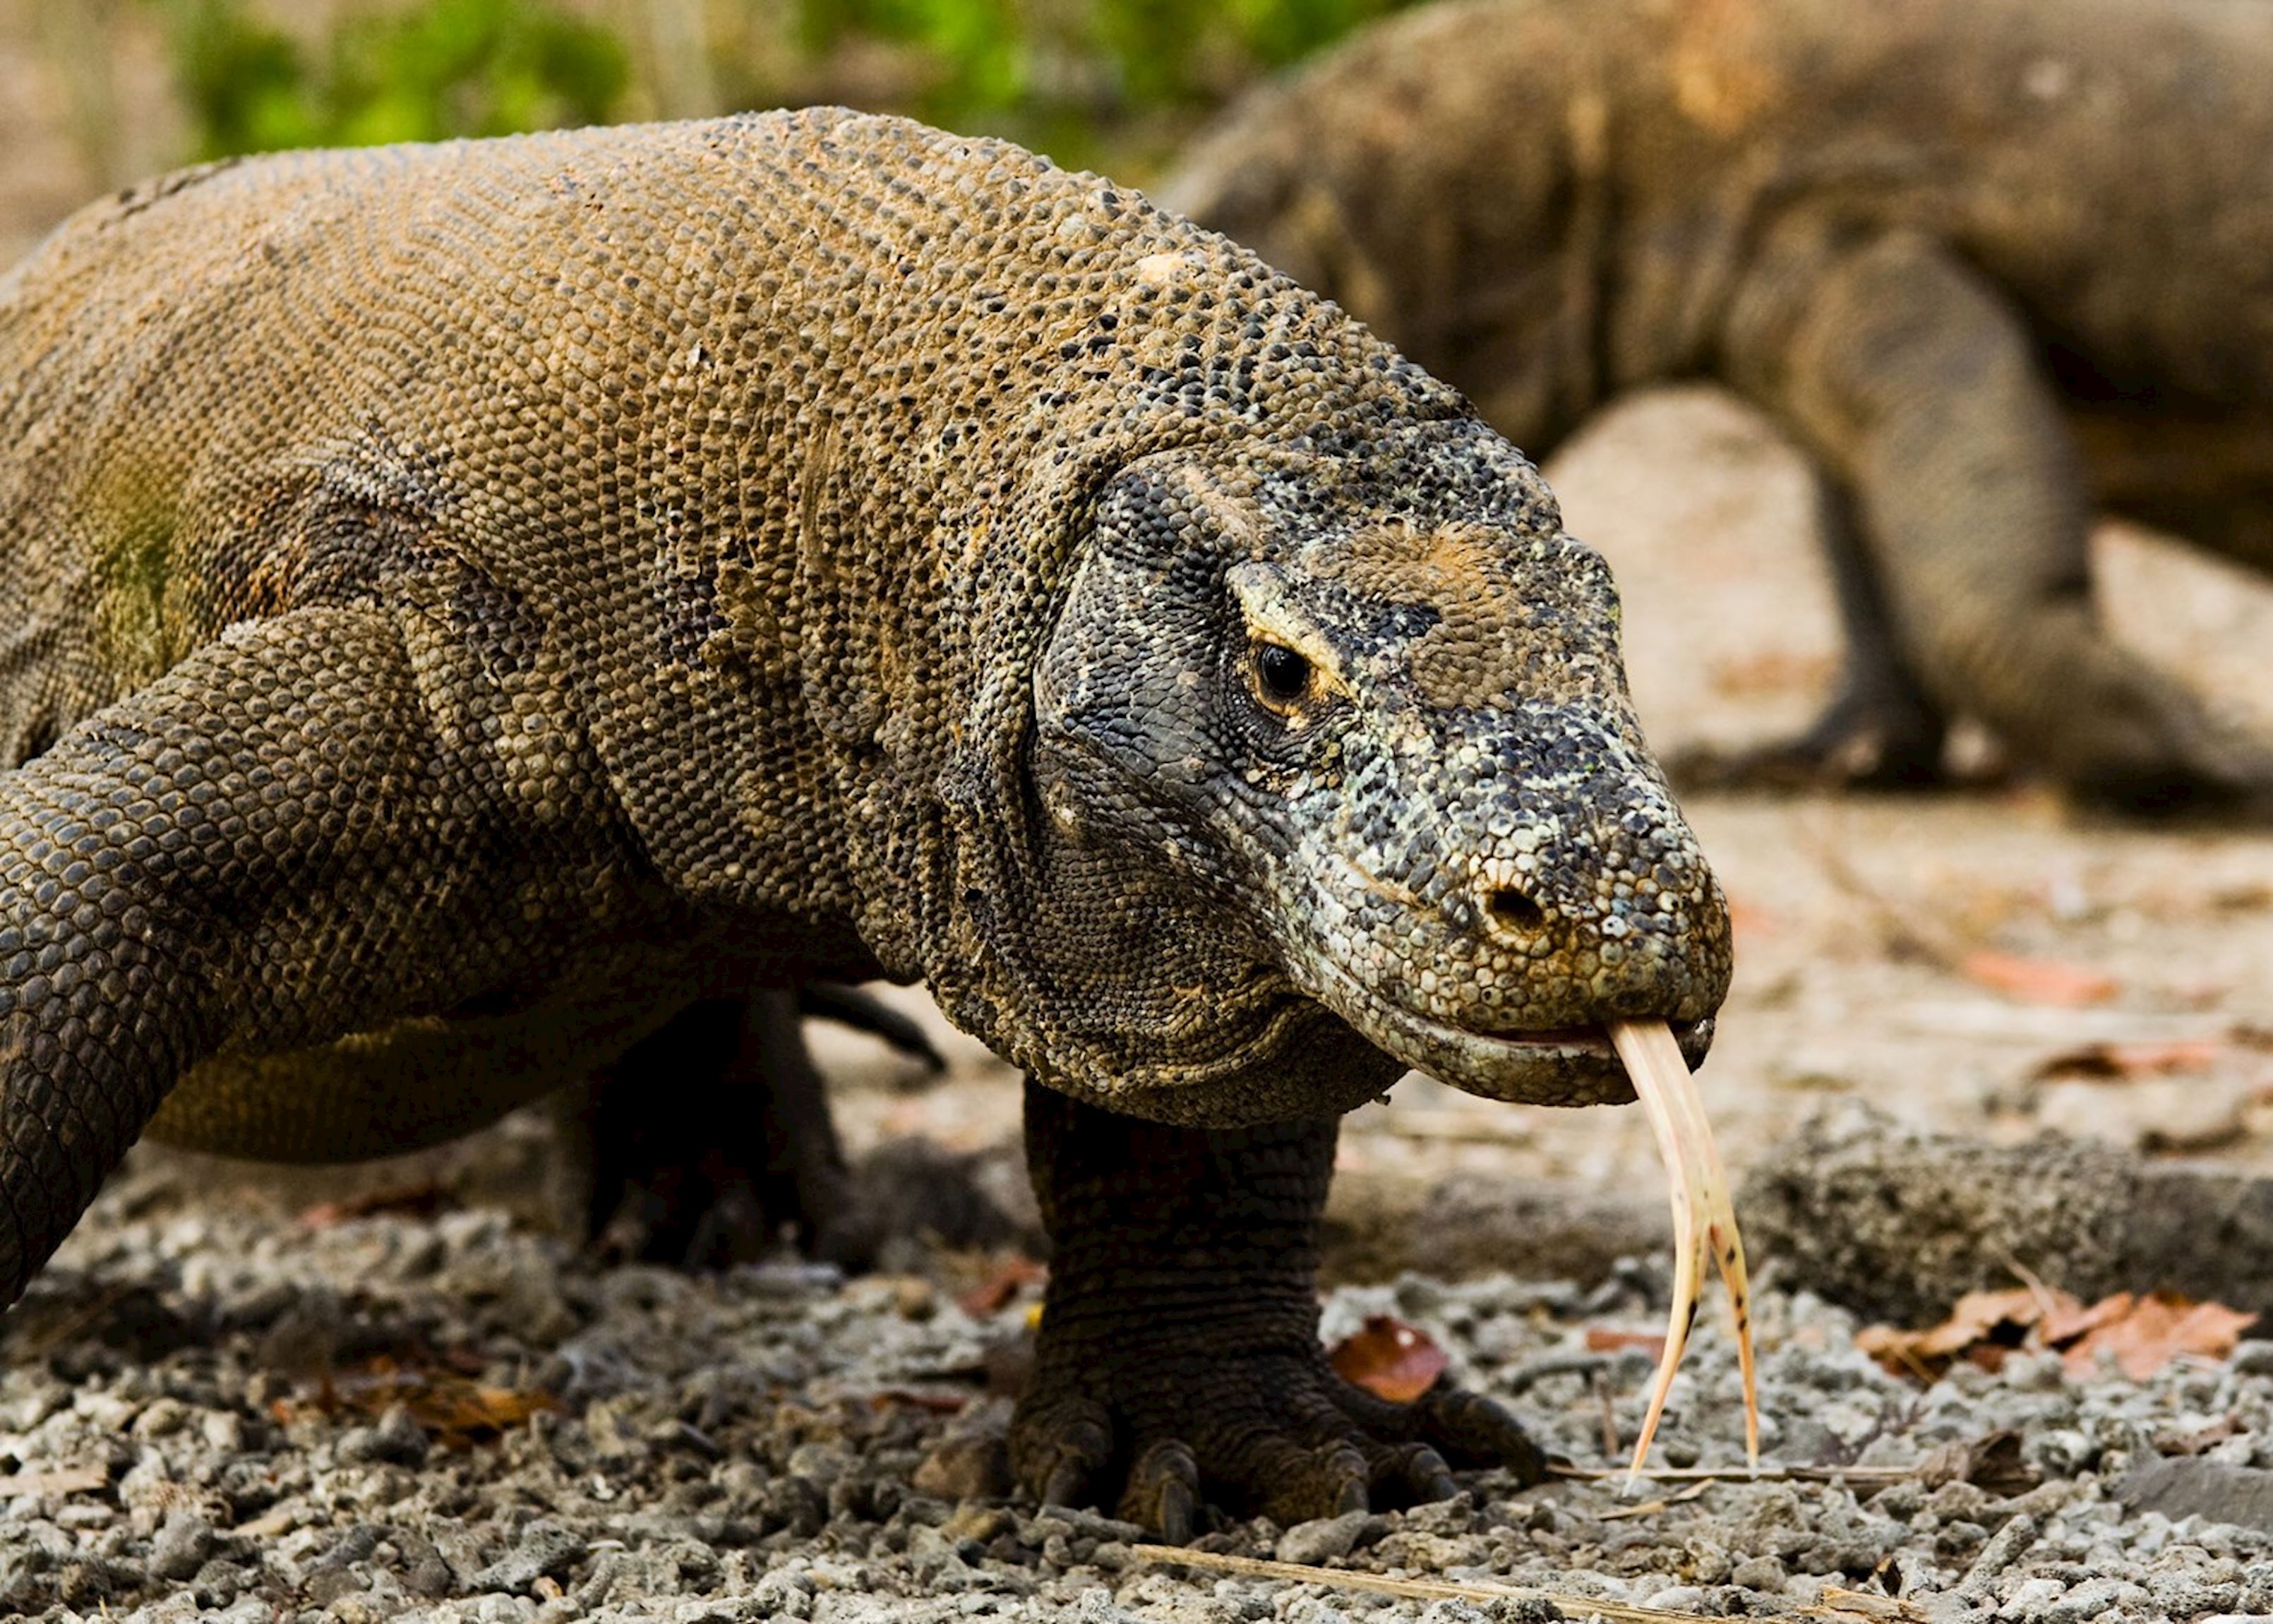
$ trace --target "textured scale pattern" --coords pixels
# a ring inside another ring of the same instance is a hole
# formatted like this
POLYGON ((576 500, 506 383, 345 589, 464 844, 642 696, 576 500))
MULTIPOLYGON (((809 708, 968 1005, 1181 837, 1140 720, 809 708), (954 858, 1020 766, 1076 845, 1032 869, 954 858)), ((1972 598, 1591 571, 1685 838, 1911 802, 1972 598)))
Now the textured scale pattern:
MULTIPOLYGON (((446 1137, 600 1066, 678 1112, 714 1087, 721 1137, 779 1134, 821 1149, 792 1178, 809 1206, 838 1173, 814 1075, 780 1051, 784 988, 814 979, 926 978, 949 1014, 1045 1084, 1030 1134, 1061 1254, 1045 1366, 1020 1430, 1021 1471, 1037 1492, 1124 1492, 1157 1526, 1187 1532, 1201 1494, 1294 1509, 1441 1486, 1444 1451, 1537 1464, 1512 1420, 1469 1399, 1396 1419, 1347 1394, 1317 1357, 1309 1246, 1339 1113, 1417 1064, 1489 1095, 1572 1104, 1628 1096, 1602 1022, 1671 1020, 1700 1053, 1729 974, 1726 910, 1636 729, 1617 664, 1615 595, 1529 464, 1449 389, 1248 253, 1103 181, 899 121, 829 111, 217 164, 90 206, 0 284, 0 1294, 17 1295, 140 1131, 242 1155, 356 1157, 446 1137), (1250 1446, 1256 1418, 1300 1400, 1299 1486, 1250 1446), (1179 1358, 1216 1397, 1162 1408, 1179 1358), (1103 1358, 1114 1342, 1153 1350, 1143 1370, 1103 1358), (1294 690, 1257 687, 1266 644, 1294 690), (1270 1222, 1234 1231, 1229 1189, 1270 1222)), ((727 1170, 775 1167, 765 1144, 688 1145, 685 1126, 646 1137, 727 1170)), ((665 1216, 672 1244, 715 1254, 709 1231, 665 1216)))

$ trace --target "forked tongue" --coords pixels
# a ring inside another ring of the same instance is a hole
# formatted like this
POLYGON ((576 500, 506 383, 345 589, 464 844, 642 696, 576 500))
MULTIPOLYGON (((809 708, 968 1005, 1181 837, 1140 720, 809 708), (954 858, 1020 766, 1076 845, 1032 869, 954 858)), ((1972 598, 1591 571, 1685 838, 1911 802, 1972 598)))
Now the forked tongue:
POLYGON ((1758 1469, 1759 1429, 1747 1269, 1723 1165, 1712 1137, 1695 1081, 1668 1025, 1654 1021, 1609 1022, 1609 1035, 1648 1116, 1662 1156, 1669 1174, 1675 1262, 1672 1304, 1666 1340, 1626 1482, 1630 1491, 1646 1462, 1695 1316, 1708 1254, 1729 1290, 1744 1394, 1747 1459, 1758 1469))

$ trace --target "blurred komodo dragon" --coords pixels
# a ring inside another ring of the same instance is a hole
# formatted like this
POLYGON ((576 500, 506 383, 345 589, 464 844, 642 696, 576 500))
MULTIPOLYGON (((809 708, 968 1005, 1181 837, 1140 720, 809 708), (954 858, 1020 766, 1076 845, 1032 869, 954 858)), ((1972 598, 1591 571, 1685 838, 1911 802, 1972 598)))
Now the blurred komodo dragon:
MULTIPOLYGON (((0 284, 0 1294, 19 1293, 138 1134, 280 1158, 351 1158, 451 1136, 722 1001, 806 979, 926 978, 950 1018, 1028 1071, 1027 1144, 1054 1259, 1037 1369, 1011 1436, 1020 1479, 1052 1501, 1102 1494, 1179 1538, 1208 1499, 1290 1520, 1452 1488, 1445 1459, 1540 1466, 1512 1418, 1450 1388, 1395 1407, 1340 1383, 1317 1343, 1316 1232, 1340 1114, 1414 1065, 1488 1096, 1573 1104, 1631 1097, 1601 1023, 1662 1017, 1700 1055, 1729 972, 1725 906, 1639 736, 1620 671, 1612 585, 1528 463, 1450 390, 1243 251, 1096 178, 897 121, 825 112, 252 161, 181 173, 91 206, 0 284)), ((727 1134, 737 1080, 709 1076, 674 1096, 727 1134)))
POLYGON ((1982 718, 2014 751, 2089 793, 2147 810, 2181 803, 2273 812, 2273 742, 2247 737, 2106 638, 2091 605, 2086 544, 2094 506, 2140 520, 2262 570, 2273 559, 2273 8, 2221 0, 1475 0, 1392 20, 1231 110, 1155 194, 1341 303, 1472 397, 1500 431, 1542 456, 1613 393, 1658 380, 1713 377, 1769 413, 1813 461, 1850 651, 1842 695, 1804 741, 1770 754, 1785 767, 1896 783, 1932 779, 1952 713, 1982 718))

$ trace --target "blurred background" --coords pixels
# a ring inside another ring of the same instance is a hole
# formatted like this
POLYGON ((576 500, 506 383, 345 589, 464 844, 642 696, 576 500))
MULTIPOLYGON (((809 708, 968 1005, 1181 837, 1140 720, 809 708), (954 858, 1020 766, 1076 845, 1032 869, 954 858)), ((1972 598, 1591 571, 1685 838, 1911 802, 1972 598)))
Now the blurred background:
POLYGON ((910 114, 958 131, 1007 136, 1069 164, 1110 170, 1141 183, 1205 116, 1246 83, 1400 5, 1404 0, 0 0, 0 244, 12 254, 86 195, 180 162, 240 152, 497 134, 558 125, 706 116, 746 109, 829 102, 910 114))

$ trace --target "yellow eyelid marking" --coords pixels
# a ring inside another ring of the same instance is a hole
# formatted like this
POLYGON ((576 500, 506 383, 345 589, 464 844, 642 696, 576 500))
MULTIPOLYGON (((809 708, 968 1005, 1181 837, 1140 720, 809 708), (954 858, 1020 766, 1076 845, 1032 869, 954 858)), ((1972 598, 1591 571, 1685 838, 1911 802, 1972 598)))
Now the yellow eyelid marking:
POLYGON ((1245 618, 1249 642, 1278 643, 1302 656, 1312 667, 1314 685, 1320 694, 1354 699, 1354 691, 1335 650, 1322 631, 1287 602, 1275 572, 1263 565, 1244 563, 1227 571, 1227 579, 1245 618))

